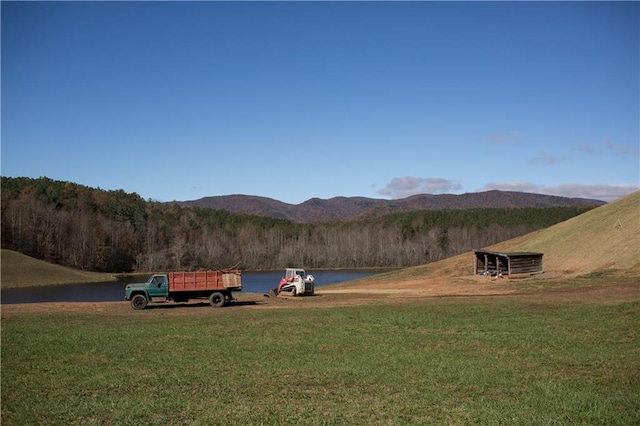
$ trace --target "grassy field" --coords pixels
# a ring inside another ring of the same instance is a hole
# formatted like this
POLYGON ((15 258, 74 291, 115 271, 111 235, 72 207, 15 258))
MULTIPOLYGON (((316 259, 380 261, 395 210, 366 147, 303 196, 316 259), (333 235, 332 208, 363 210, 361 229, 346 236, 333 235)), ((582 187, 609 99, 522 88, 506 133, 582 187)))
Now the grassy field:
POLYGON ((24 311, 17 309, 2 313, 2 425, 108 425, 351 424, 366 425, 405 424, 640 424, 640 300, 607 304, 543 301, 530 296, 507 297, 405 299, 349 307, 268 309, 253 305, 214 309, 205 305, 132 311, 126 302, 103 304, 101 309, 24 311))

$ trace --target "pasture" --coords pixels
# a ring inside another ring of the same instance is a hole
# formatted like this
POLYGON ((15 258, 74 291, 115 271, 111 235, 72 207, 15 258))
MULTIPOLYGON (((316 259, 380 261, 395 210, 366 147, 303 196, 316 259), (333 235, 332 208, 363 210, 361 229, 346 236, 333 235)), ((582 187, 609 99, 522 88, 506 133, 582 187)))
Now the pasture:
MULTIPOLYGON (((640 297, 591 300, 564 296, 575 291, 575 284, 547 284, 545 289, 525 291, 510 296, 412 298, 333 294, 293 300, 248 299, 228 308, 214 309, 206 305, 166 306, 134 312, 127 303, 8 305, 2 309, 2 425, 15 425, 256 424, 524 424, 638 424, 640 420, 640 297)), ((622 279, 622 287, 634 290, 635 283, 622 279)))

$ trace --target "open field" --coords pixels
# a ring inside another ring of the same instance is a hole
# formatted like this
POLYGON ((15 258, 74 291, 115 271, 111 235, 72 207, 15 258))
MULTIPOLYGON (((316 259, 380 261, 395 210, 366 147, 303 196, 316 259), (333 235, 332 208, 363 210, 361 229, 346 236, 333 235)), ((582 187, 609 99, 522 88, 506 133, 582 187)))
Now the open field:
POLYGON ((546 282, 545 288, 524 285, 511 296, 407 297, 401 294, 323 294, 307 298, 269 298, 248 294, 228 308, 214 309, 203 303, 184 306, 164 305, 143 311, 133 311, 126 302, 83 304, 48 304, 8 305, 2 307, 2 424, 103 424, 444 424, 638 424, 640 420, 640 295, 633 280, 615 282, 609 277, 583 278, 582 287, 597 298, 585 297, 575 284, 546 282))

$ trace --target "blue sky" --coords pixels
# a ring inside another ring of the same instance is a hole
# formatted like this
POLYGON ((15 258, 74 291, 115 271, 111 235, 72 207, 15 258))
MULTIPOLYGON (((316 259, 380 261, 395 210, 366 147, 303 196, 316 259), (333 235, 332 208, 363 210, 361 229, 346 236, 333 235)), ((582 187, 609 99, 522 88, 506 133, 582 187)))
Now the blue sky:
POLYGON ((612 200, 640 189, 640 11, 638 2, 2 2, 1 175, 5 176, 47 177, 110 190, 121 189, 158 201, 191 200, 207 196, 239 194, 265 196, 296 205, 313 197, 357 196, 390 199, 421 193, 461 193, 500 189, 612 200))

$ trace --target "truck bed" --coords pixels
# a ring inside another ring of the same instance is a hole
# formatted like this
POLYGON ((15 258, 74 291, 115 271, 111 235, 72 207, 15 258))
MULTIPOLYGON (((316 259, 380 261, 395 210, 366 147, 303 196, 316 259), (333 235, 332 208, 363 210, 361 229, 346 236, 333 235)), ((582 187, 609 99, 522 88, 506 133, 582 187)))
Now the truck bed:
POLYGON ((224 290, 239 291, 242 289, 241 278, 241 270, 208 270, 206 271, 180 272, 168 272, 169 292, 195 291, 208 290, 224 290))

